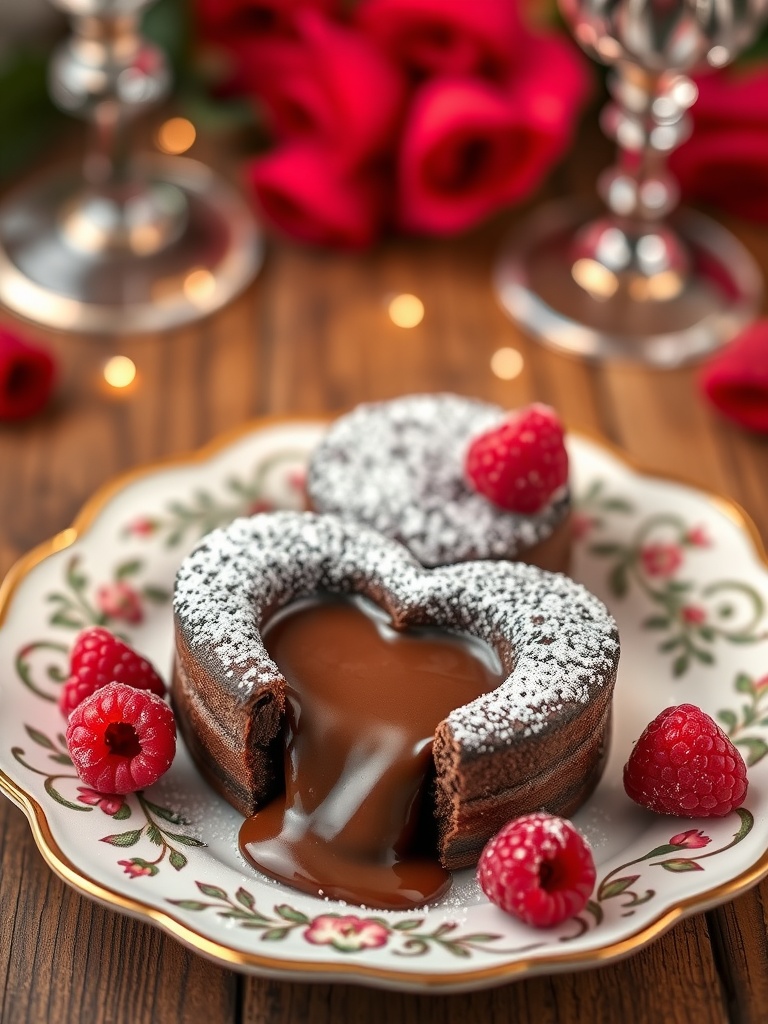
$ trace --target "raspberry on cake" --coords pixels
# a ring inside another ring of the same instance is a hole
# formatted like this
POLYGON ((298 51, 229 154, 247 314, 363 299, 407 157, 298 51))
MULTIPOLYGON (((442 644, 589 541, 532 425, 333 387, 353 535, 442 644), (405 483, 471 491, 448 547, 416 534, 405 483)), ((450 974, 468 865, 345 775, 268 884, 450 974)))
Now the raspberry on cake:
MULTIPOLYGON (((172 695, 181 731, 195 761, 211 784, 244 815, 253 815, 281 790, 283 772, 281 738, 295 698, 280 667, 266 649, 262 633, 278 612, 305 598, 353 596, 374 602, 396 632, 422 626, 476 638, 491 647, 500 665, 499 685, 451 711, 436 724, 432 746, 434 784, 424 777, 423 813, 436 819, 440 861, 449 870, 474 865, 484 845, 510 818, 543 807, 553 813, 569 815, 586 800, 602 774, 608 747, 612 696, 619 656, 617 626, 603 604, 574 581, 519 562, 471 562, 430 570, 420 565, 402 546, 361 525, 326 514, 274 512, 239 520, 208 535, 184 561, 177 575, 174 599, 176 650, 172 695)), ((408 701, 407 679, 395 693, 398 700, 408 701)))
POLYGON ((310 504, 316 512, 336 514, 362 523, 405 545, 424 566, 432 567, 471 560, 496 559, 521 560, 552 571, 566 571, 569 562, 571 497, 567 484, 567 463, 561 430, 548 407, 532 406, 522 418, 532 428, 516 434, 516 417, 498 406, 452 394, 422 394, 362 405, 336 420, 311 456, 306 488, 310 504), (482 494, 467 476, 467 457, 478 446, 493 458, 492 475, 498 468, 499 447, 520 452, 504 470, 504 479, 523 480, 521 505, 508 505, 492 480, 482 494), (503 433, 515 434, 507 445, 503 433))
POLYGON ((500 507, 509 511, 532 514, 541 510, 568 481, 568 457, 564 443, 563 427, 553 410, 547 406, 535 404, 510 415, 504 422, 480 435, 471 442, 467 453, 466 470, 472 487, 500 507))
POLYGON ((743 804, 748 788, 746 765, 739 751, 715 721, 694 704, 666 708, 646 728, 634 747, 624 769, 624 789, 636 803, 656 812, 687 817, 724 816, 743 804))

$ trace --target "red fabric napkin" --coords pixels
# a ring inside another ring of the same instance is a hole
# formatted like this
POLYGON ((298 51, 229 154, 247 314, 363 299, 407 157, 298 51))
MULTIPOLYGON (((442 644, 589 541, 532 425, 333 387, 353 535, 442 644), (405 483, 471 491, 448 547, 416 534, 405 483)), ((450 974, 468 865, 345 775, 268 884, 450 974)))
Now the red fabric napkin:
POLYGON ((700 384, 704 393, 722 414, 748 429, 759 432, 768 432, 768 319, 762 319, 751 324, 705 365, 700 376, 700 384))
POLYGON ((0 420, 19 420, 33 415, 41 410, 47 403, 53 388, 55 372, 55 365, 50 355, 44 350, 28 344, 6 329, 0 328, 0 420))

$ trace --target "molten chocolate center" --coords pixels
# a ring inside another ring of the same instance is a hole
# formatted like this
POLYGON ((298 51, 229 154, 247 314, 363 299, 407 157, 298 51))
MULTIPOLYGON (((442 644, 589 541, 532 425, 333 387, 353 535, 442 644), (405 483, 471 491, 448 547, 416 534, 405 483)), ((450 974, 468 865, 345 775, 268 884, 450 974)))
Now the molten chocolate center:
POLYGON ((424 825, 432 817, 428 806, 422 810, 431 777, 432 742, 436 726, 451 710, 498 686, 503 676, 494 652, 479 640, 434 629, 395 631, 383 612, 368 602, 316 597, 290 605, 271 621, 264 632, 265 645, 286 679, 287 724, 285 758, 286 793, 244 822, 239 836, 242 852, 260 871, 304 891, 379 908, 411 908, 438 898, 449 886, 450 877, 427 848, 424 825))

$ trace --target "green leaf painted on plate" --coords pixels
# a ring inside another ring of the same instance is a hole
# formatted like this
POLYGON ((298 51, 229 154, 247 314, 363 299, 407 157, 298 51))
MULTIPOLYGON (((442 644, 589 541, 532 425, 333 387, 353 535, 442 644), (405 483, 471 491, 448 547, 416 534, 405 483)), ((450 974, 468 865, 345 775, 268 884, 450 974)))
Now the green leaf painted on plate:
POLYGON ((660 616, 652 616, 645 619, 641 624, 642 628, 652 630, 661 630, 669 628, 670 624, 670 620, 668 617, 660 616))
POLYGON ((600 901, 616 897, 627 890, 633 884, 638 880, 639 876, 638 874, 616 878, 608 882, 603 882, 599 888, 597 896, 600 901))
POLYGON ((628 591, 628 575, 626 563, 620 563, 611 571, 608 581, 611 590, 615 596, 620 598, 625 596, 628 591))
POLYGON ((751 812, 746 807, 736 808, 736 812, 740 819, 740 826, 731 844, 735 845, 742 841, 751 831, 754 825, 754 818, 751 812))
POLYGON ((205 895, 215 899, 226 900, 227 898, 227 893, 222 889, 220 887, 197 881, 196 884, 197 888, 205 895))
POLYGON ((173 833, 167 830, 164 835, 186 846, 200 848, 206 846, 206 843, 201 840, 183 834, 173 833))
POLYGON ((665 870, 676 873, 679 873, 704 870, 702 866, 692 859, 678 858, 673 858, 659 863, 665 870))
POLYGON ((145 796, 143 799, 146 805, 155 815, 172 824, 188 824, 188 822, 177 812, 151 802, 145 796))
POLYGON ((180 852, 175 850, 171 850, 169 856, 169 863, 174 869, 178 871, 185 867, 188 862, 187 858, 180 852))
POLYGON ((755 737, 742 737, 734 739, 735 745, 742 747, 748 752, 745 760, 748 767, 752 767, 764 758, 768 751, 768 744, 763 739, 755 737))
POLYGON ((124 833, 114 834, 103 837, 100 841, 118 847, 128 847, 133 845, 138 841, 142 834, 143 829, 125 831, 124 833))
POLYGON ((160 829, 153 823, 149 823, 146 828, 147 837, 151 843, 158 846, 163 845, 163 838, 160 829))
POLYGON ((752 694, 754 689, 753 680, 745 673, 739 673, 734 684, 737 691, 743 693, 752 694))
POLYGON ((134 559, 123 563, 116 567, 115 574, 115 578, 118 580, 122 580, 139 572, 143 566, 143 561, 139 559, 134 559))
POLYGON ((239 887, 235 894, 235 899, 242 905, 248 909, 253 910, 255 906, 255 900, 252 894, 242 887, 239 887))
POLYGON ((735 713, 727 709, 717 712, 717 719, 730 731, 737 725, 738 719, 735 713))
POLYGON ((678 678, 684 674, 687 670, 689 665, 689 657, 687 653, 683 653, 677 657, 673 663, 672 670, 672 674, 674 678, 678 678))
POLYGON ((31 739, 37 744, 49 750, 53 751, 57 750, 55 746, 47 736, 35 728, 28 725, 24 725, 25 730, 31 739))
POLYGON ((276 913, 282 918, 291 922, 299 924, 309 924, 310 920, 306 915, 287 904, 281 904, 274 908, 276 913))

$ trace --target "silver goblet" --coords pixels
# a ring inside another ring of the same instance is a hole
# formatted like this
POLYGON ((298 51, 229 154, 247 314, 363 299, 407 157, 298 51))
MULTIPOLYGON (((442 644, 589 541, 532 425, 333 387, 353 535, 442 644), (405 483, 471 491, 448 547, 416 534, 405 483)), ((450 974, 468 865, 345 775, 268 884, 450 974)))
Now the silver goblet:
POLYGON ((725 65, 755 37, 768 7, 768 0, 560 0, 562 11, 577 41, 592 57, 613 66, 608 78, 611 99, 600 120, 604 131, 618 144, 618 161, 599 178, 598 188, 606 207, 602 215, 585 214, 583 204, 565 203, 541 210, 506 242, 495 275, 496 290, 505 309, 538 339, 557 348, 589 357, 628 359, 661 366, 679 365, 724 343, 756 313, 761 293, 761 276, 750 255, 730 233, 706 216, 677 210, 678 186, 666 167, 669 154, 688 137, 692 126, 687 112, 697 98, 697 89, 687 73, 700 67, 725 65))
POLYGON ((50 93, 58 107, 89 122, 90 142, 81 168, 58 170, 8 196, 0 208, 0 301, 19 315, 54 328, 112 333, 162 329, 202 317, 228 301, 251 280, 261 263, 263 244, 250 210, 237 193, 207 167, 184 157, 136 157, 128 144, 125 126, 168 95, 171 77, 162 53, 140 36, 140 16, 155 0, 52 0, 71 17, 72 32, 52 56, 49 72, 50 93))

